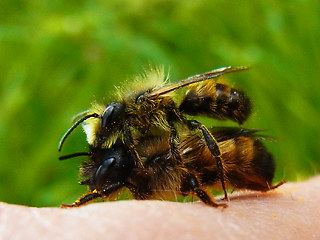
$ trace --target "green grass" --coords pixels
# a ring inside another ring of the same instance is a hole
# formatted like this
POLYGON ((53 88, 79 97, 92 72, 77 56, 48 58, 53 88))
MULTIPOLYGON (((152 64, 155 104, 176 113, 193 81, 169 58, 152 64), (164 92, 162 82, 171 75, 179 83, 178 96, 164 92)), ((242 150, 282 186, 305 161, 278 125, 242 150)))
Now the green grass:
MULTIPOLYGON (((0 104, 1 108, 0 125, 0 201, 33 206, 57 206, 62 203, 70 203, 87 190, 77 184, 79 159, 58 162, 57 144, 61 136, 70 125, 73 115, 88 108, 93 100, 100 100, 110 95, 114 89, 113 85, 141 72, 148 65, 161 65, 170 70, 171 79, 175 81, 194 74, 229 65, 236 66, 251 65, 250 71, 228 75, 231 83, 245 90, 254 101, 254 116, 243 126, 250 128, 267 129, 267 134, 276 137, 278 141, 266 143, 275 156, 277 163, 276 181, 284 178, 288 180, 301 180, 318 173, 320 169, 319 153, 320 85, 320 44, 320 14, 318 1, 229 1, 133 0, 111 1, 15 1, 0 2, 0 104)), ((63 154, 86 149, 85 135, 78 129, 66 143, 63 154)))

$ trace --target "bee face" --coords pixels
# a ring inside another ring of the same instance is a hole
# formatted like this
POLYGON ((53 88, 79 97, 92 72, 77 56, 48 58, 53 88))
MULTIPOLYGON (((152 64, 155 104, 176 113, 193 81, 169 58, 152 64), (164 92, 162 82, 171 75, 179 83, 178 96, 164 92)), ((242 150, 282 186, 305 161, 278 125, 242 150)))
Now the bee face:
POLYGON ((84 163, 81 170, 83 177, 86 178, 85 183, 92 189, 102 190, 112 184, 125 181, 129 175, 133 168, 134 164, 126 148, 122 145, 117 144, 108 149, 98 148, 91 148, 91 153, 89 161, 84 163))

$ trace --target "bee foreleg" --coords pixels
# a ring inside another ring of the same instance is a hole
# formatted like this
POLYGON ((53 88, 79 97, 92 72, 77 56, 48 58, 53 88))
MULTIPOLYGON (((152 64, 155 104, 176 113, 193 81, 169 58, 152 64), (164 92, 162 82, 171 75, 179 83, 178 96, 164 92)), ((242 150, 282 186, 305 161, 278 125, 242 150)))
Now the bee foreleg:
POLYGON ((224 191, 225 199, 228 199, 228 197, 225 186, 223 165, 221 159, 221 153, 216 140, 215 139, 204 125, 199 122, 195 120, 191 120, 187 122, 190 129, 194 129, 197 128, 201 130, 207 146, 213 156, 215 157, 217 165, 218 171, 219 176, 223 191, 224 191))
POLYGON ((66 205, 64 204, 60 206, 62 207, 79 207, 88 203, 98 198, 102 197, 106 197, 112 193, 118 190, 125 185, 124 184, 124 183, 117 182, 119 183, 114 183, 110 185, 108 185, 108 187, 99 191, 96 189, 84 195, 77 200, 71 205, 66 205))
POLYGON ((79 207, 88 203, 91 201, 100 197, 102 197, 102 194, 98 192, 96 191, 98 190, 94 190, 94 191, 88 193, 84 195, 77 200, 71 205, 63 204, 61 206, 62 208, 69 207, 79 207))
POLYGON ((140 167, 143 168, 143 165, 139 155, 137 151, 136 150, 133 139, 131 132, 132 131, 128 128, 130 127, 126 127, 124 131, 125 135, 125 142, 127 146, 129 149, 130 153, 134 160, 135 164, 136 167, 140 167))
POLYGON ((171 128, 169 143, 170 147, 171 155, 175 158, 173 159, 180 160, 181 160, 181 157, 178 150, 177 151, 175 140, 176 142, 177 136, 177 131, 174 126, 169 120, 168 122, 171 128))

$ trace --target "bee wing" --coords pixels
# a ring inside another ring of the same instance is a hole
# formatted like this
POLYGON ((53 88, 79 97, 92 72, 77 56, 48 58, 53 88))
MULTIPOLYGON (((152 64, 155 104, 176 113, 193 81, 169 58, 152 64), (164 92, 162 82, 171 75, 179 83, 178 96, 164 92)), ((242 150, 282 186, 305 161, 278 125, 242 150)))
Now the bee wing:
POLYGON ((220 68, 204 73, 195 75, 183 80, 174 83, 170 83, 162 87, 151 92, 146 96, 149 98, 156 98, 159 96, 175 90, 188 85, 199 82, 214 78, 215 78, 222 75, 227 73, 240 71, 249 69, 245 66, 239 67, 235 67, 227 66, 229 67, 224 67, 220 68))
POLYGON ((266 131, 263 129, 250 129, 235 127, 215 127, 209 129, 211 133, 217 141, 217 142, 221 142, 240 137, 250 137, 253 139, 258 139, 272 141, 277 141, 277 138, 262 134, 258 134, 256 133, 266 131))
POLYGON ((243 136, 246 137, 251 136, 249 137, 258 138, 262 136, 263 135, 257 135, 256 133, 261 131, 262 130, 253 129, 249 129, 234 127, 215 127, 209 129, 212 134, 217 141, 217 142, 221 142, 225 141, 239 137, 243 136))

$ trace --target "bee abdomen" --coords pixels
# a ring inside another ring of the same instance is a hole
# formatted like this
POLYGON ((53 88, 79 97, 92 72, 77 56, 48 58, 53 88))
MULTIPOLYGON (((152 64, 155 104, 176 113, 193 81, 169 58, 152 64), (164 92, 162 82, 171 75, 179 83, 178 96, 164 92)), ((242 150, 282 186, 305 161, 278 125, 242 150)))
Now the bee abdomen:
POLYGON ((206 115, 210 117, 221 119, 229 119, 233 121, 237 122, 241 124, 248 118, 251 112, 251 102, 249 98, 241 91, 230 87, 224 84, 216 84, 213 86, 206 86, 210 84, 204 82, 201 86, 191 88, 187 93, 182 102, 179 108, 184 113, 191 115, 206 115))
POLYGON ((260 176, 266 181, 271 184, 272 180, 274 176, 275 168, 275 164, 273 156, 270 152, 268 152, 266 148, 260 141, 256 140, 254 145, 255 151, 254 157, 253 160, 253 164, 256 174, 260 176))
POLYGON ((221 84, 216 84, 216 100, 213 106, 213 109, 215 106, 214 112, 225 114, 220 117, 226 118, 237 122, 241 124, 243 122, 248 118, 251 112, 251 101, 243 92, 233 88, 228 87, 227 85, 221 84))
POLYGON ((237 188, 242 188, 254 190, 265 191, 269 190, 272 185, 272 180, 274 176, 275 166, 274 159, 272 155, 260 141, 252 138, 246 137, 239 137, 234 144, 229 146, 229 153, 225 148, 226 154, 221 156, 226 158, 227 179, 229 180, 230 184, 237 188))

